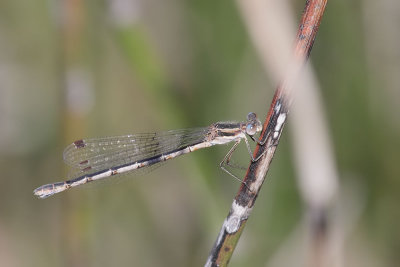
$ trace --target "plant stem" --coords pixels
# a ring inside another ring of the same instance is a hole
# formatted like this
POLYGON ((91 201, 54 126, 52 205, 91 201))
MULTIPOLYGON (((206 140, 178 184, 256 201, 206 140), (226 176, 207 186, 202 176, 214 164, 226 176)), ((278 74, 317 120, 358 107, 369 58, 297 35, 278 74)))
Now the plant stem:
POLYGON ((260 138, 263 144, 258 144, 254 152, 254 158, 260 157, 257 161, 251 162, 248 169, 242 184, 233 202, 229 213, 222 226, 221 230, 211 251, 205 266, 226 266, 230 259, 252 210, 274 155, 289 112, 294 84, 301 72, 302 67, 306 62, 309 56, 326 6, 327 0, 307 0, 297 34, 292 59, 284 79, 278 86, 276 90, 266 118, 260 138))

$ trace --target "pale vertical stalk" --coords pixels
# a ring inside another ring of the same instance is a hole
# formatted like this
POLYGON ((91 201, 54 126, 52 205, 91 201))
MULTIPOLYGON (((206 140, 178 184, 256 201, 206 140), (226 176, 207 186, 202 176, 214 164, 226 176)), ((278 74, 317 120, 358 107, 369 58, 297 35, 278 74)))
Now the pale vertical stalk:
MULTIPOLYGON (((87 16, 85 10, 85 2, 81 0, 65 0, 58 3, 57 10, 60 40, 60 61, 61 70, 60 77, 61 81, 60 84, 63 91, 62 108, 62 140, 63 146, 71 141, 77 136, 85 136, 87 127, 87 116, 94 103, 93 91, 90 73, 85 65, 86 61, 86 44, 85 31, 87 16)), ((85 237, 87 237, 88 230, 83 222, 89 214, 82 215, 84 208, 81 204, 88 202, 73 198, 69 198, 68 201, 64 201, 62 209, 66 211, 61 213, 60 225, 62 238, 65 242, 62 243, 63 262, 63 266, 81 266, 90 265, 90 259, 84 252, 85 237), (82 208, 72 210, 68 207, 72 206, 79 206, 82 208), (81 205, 76 205, 77 201, 81 205)))
POLYGON ((229 213, 223 224, 213 248, 206 263, 206 266, 226 266, 230 259, 253 208, 257 197, 263 183, 278 144, 289 110, 292 99, 292 91, 297 88, 294 87, 295 83, 300 75, 301 67, 307 60, 311 50, 327 1, 306 1, 305 8, 297 34, 293 53, 289 61, 288 67, 284 68, 285 74, 283 79, 277 88, 264 124, 263 131, 260 138, 264 144, 256 147, 254 154, 255 158, 261 157, 257 161, 251 162, 242 185, 233 202, 229 213))

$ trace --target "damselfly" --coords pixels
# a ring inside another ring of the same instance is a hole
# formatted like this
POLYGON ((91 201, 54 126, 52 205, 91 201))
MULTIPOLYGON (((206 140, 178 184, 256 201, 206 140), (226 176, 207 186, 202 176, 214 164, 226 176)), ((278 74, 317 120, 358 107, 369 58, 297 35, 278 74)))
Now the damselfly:
POLYGON ((254 160, 247 136, 249 136, 255 142, 254 135, 262 130, 262 126, 255 113, 249 113, 245 122, 219 122, 212 124, 208 127, 191 129, 175 130, 157 133, 149 133, 110 137, 77 140, 65 148, 63 155, 64 161, 77 171, 70 175, 72 179, 62 182, 44 185, 34 190, 34 194, 40 198, 46 198, 67 189, 124 173, 147 169, 157 166, 165 161, 194 151, 199 149, 221 144, 226 144, 230 142, 234 142, 233 146, 221 162, 220 166, 223 170, 237 179, 239 179, 226 169, 224 165, 229 164, 232 153, 243 138, 253 162, 254 160))

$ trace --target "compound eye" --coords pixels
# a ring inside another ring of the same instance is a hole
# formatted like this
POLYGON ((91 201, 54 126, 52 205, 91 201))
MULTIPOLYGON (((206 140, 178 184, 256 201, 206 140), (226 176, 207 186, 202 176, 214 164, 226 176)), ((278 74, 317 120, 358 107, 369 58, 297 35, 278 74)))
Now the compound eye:
POLYGON ((256 134, 257 130, 257 128, 254 123, 248 123, 246 127, 246 133, 251 136, 256 134))
POLYGON ((257 117, 255 113, 254 112, 250 112, 247 116, 247 120, 250 121, 252 121, 256 119, 257 117))

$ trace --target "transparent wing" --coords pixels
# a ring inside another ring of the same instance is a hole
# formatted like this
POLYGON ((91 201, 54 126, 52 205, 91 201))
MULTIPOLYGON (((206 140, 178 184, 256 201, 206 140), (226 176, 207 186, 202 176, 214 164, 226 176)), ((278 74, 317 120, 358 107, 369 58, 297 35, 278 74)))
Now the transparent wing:
MULTIPOLYGON (((110 137, 97 138, 78 140, 66 147, 63 154, 64 161, 72 167, 69 177, 75 177, 98 171, 107 169, 125 164, 128 164, 143 160, 192 145, 203 141, 208 132, 208 128, 194 128, 192 129, 175 130, 157 133, 150 133, 138 134, 110 137)), ((156 166, 150 166, 146 169, 152 169, 159 166, 160 164, 156 166)))

